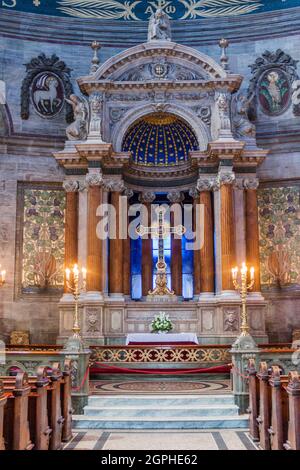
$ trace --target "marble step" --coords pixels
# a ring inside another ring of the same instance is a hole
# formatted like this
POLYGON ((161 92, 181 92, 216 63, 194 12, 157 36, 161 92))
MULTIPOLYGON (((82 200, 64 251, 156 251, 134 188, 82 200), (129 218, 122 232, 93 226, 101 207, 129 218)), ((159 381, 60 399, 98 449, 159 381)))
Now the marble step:
POLYGON ((247 429, 249 425, 248 415, 213 417, 196 417, 192 418, 180 417, 168 417, 167 420, 164 416, 158 417, 138 417, 131 419, 118 417, 109 419, 104 417, 94 416, 75 415, 73 418, 73 428, 78 429, 247 429))
POLYGON ((86 406, 84 409, 84 416, 96 416, 108 418, 114 418, 119 417, 131 419, 139 417, 152 418, 163 416, 166 420, 172 417, 178 417, 187 419, 196 417, 213 416, 239 416, 239 408, 235 405, 197 405, 166 406, 156 402, 156 405, 144 407, 138 406, 121 406, 123 407, 115 406, 116 407, 108 406, 86 406))
POLYGON ((166 395, 120 395, 90 396, 88 402, 89 406, 103 407, 104 406, 116 407, 131 406, 142 406, 140 407, 157 406, 158 402, 160 407, 189 406, 216 405, 234 405, 234 397, 230 394, 222 395, 166 395))

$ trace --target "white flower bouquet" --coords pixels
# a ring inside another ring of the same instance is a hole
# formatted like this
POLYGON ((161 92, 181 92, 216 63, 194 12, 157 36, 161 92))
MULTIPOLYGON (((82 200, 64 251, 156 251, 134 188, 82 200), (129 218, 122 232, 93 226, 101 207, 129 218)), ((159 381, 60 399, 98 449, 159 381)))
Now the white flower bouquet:
POLYGON ((154 319, 151 324, 152 333, 167 332, 172 331, 173 327, 172 323, 169 317, 166 313, 161 311, 154 318, 154 319))

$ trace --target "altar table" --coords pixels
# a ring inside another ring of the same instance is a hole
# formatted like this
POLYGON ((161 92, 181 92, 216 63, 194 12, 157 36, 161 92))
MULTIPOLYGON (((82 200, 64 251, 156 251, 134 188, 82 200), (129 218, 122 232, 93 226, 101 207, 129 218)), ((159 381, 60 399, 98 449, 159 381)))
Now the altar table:
POLYGON ((197 334, 193 333, 132 333, 127 335, 126 341, 126 345, 135 344, 172 344, 176 343, 181 344, 198 344, 197 334))

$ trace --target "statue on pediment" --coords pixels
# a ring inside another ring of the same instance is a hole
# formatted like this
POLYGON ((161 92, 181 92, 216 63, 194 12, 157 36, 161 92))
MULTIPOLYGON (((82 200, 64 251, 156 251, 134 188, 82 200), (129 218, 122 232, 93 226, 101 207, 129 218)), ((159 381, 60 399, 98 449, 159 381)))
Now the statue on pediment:
POLYGON ((171 41, 171 30, 170 21, 168 16, 160 7, 151 17, 149 22, 148 35, 148 41, 171 41))

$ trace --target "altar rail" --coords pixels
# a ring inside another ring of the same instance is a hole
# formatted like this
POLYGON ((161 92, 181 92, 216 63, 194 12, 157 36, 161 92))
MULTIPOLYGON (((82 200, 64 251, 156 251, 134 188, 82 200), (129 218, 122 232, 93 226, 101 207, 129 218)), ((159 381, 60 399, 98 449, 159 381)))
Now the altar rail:
POLYGON ((130 345, 124 346, 91 346, 90 366, 97 362, 101 363, 112 364, 117 363, 136 364, 141 363, 188 364, 226 364, 231 362, 230 348, 223 345, 210 346, 210 345, 130 345))

